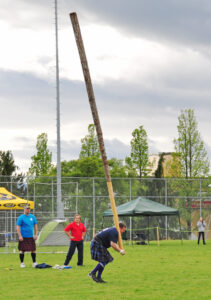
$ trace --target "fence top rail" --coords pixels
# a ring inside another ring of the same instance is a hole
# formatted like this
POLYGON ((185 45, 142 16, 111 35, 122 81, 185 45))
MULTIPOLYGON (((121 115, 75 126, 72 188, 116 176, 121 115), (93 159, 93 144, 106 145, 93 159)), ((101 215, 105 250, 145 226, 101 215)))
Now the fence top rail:
MULTIPOLYGON (((211 179, 209 178, 173 178, 161 177, 163 178, 149 177, 142 178, 134 177, 112 177, 112 179, 132 180, 151 181, 193 181, 209 181, 211 184, 211 179)), ((67 179, 81 180, 86 179, 98 179, 107 181, 105 177, 78 177, 62 176, 62 178, 67 179)), ((31 177, 23 176, 27 179, 32 181, 41 178, 49 178, 57 180, 57 177, 55 176, 43 176, 31 177)), ((11 176, 1 175, 0 177, 3 178, 10 178, 10 181, 6 182, 4 181, 0 181, 0 183, 11 183, 11 181, 13 178, 17 180, 17 177, 15 176, 11 176)))

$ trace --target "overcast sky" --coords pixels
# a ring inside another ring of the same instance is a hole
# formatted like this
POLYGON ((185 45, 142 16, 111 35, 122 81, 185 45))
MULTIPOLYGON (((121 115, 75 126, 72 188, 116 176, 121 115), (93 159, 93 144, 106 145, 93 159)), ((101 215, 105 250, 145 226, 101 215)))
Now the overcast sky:
MULTIPOLYGON (((61 160, 77 159, 80 151, 80 141, 87 133, 87 126, 93 122, 83 78, 81 67, 69 15, 73 10, 77 13, 85 46, 108 157, 125 158, 130 152, 131 132, 142 124, 147 132, 151 153, 174 151, 173 139, 177 137, 178 116, 182 109, 190 108, 194 110, 200 132, 210 158, 211 152, 210 118, 211 104, 211 0, 144 0, 58 0, 60 78, 61 120, 61 160)), ((1 38, 0 73, 0 97, 1 107, 0 130, 0 150, 11 150, 16 163, 22 172, 27 172, 31 162, 31 156, 35 154, 37 136, 43 132, 47 132, 49 140, 48 145, 53 154, 53 160, 56 164, 56 124, 55 23, 54 0, 9 0, 0 2, 0 34, 1 38)))

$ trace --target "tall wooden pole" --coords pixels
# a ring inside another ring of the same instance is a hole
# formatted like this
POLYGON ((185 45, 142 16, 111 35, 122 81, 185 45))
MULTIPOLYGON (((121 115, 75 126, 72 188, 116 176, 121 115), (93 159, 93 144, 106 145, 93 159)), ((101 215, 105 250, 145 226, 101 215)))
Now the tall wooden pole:
POLYGON ((117 211, 114 197, 113 188, 106 154, 102 131, 101 127, 97 108, 90 74, 87 60, 82 38, 79 24, 78 19, 76 13, 70 13, 70 17, 72 24, 76 42, 78 49, 80 58, 86 86, 87 91, 93 118, 97 133, 99 145, 104 167, 107 183, 108 191, 114 219, 115 226, 119 233, 119 238, 118 242, 121 249, 123 249, 122 239, 119 228, 117 211))

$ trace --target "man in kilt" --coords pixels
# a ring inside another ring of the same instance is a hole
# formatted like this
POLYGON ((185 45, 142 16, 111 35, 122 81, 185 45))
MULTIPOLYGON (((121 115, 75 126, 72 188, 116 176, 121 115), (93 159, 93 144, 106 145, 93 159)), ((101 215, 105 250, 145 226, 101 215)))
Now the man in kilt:
MULTIPOLYGON (((107 249, 111 247, 116 251, 123 255, 125 254, 125 250, 119 248, 118 243, 117 245, 118 237, 118 232, 116 228, 114 227, 110 227, 112 228, 107 228, 103 230, 95 236, 91 242, 90 251, 91 249, 91 255, 92 259, 97 261, 99 262, 97 266, 87 275, 92 278, 92 280, 98 283, 106 283, 101 277, 102 273, 104 270, 106 264, 113 261, 113 258, 107 249)), ((121 235, 126 230, 126 226, 123 222, 119 222, 119 227, 121 235)))
POLYGON ((18 250, 19 248, 20 254, 20 262, 21 262, 20 266, 21 268, 25 268, 24 259, 24 253, 27 252, 31 252, 31 255, 33 263, 31 266, 36 267, 37 263, 36 262, 36 246, 35 241, 37 238, 38 229, 37 225, 37 221, 34 215, 30 213, 30 206, 27 204, 24 208, 24 213, 18 217, 17 222, 17 231, 19 239, 18 250))

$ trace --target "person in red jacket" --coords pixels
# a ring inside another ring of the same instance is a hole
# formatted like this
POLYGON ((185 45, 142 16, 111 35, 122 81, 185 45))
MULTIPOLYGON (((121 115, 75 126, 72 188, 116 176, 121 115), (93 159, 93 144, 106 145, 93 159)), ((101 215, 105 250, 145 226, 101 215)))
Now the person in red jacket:
POLYGON ((76 214, 74 218, 74 221, 67 226, 66 226, 64 230, 66 235, 69 237, 70 241, 70 246, 64 263, 64 267, 68 265, 75 251, 75 250, 77 246, 78 254, 78 260, 77 265, 79 266, 83 266, 83 240, 86 234, 86 229, 83 223, 81 223, 81 216, 78 214, 76 214))

